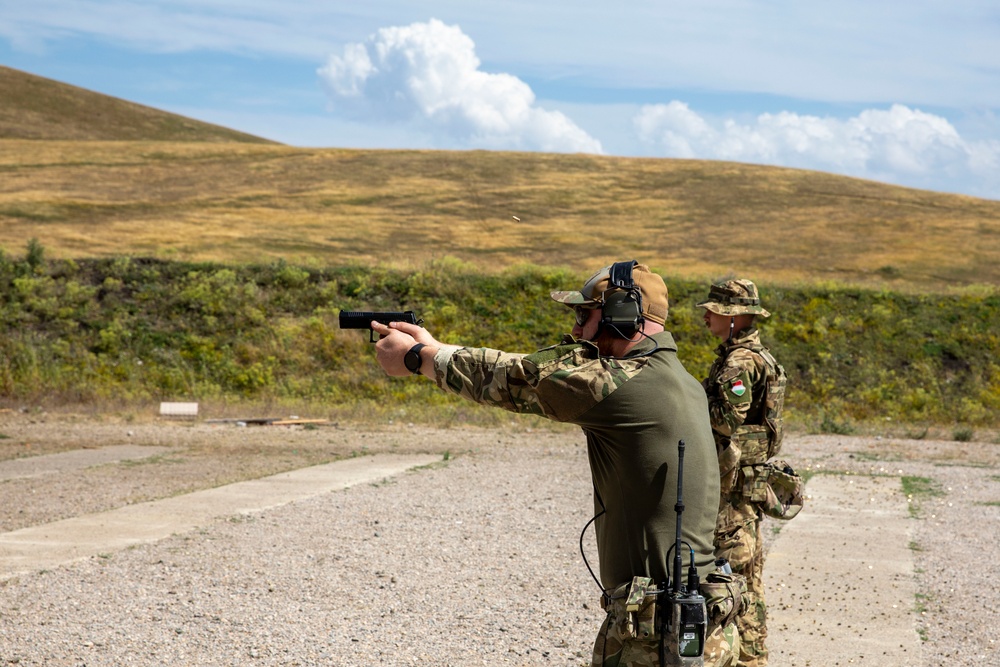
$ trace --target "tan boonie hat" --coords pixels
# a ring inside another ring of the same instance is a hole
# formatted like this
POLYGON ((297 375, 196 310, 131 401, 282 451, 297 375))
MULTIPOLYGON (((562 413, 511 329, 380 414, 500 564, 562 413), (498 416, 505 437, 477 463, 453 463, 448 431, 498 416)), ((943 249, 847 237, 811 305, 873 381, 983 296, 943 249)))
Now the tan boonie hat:
POLYGON ((771 314, 762 307, 757 288, 752 281, 744 279, 734 279, 712 285, 707 300, 697 303, 697 307, 703 307, 712 312, 726 316, 732 316, 746 314, 758 315, 765 318, 771 314))
POLYGON ((795 517, 803 507, 804 501, 804 484, 801 478, 785 460, 775 460, 764 466, 767 471, 765 490, 766 497, 762 504, 761 510, 769 516, 777 519, 788 520, 795 517))
MULTIPOLYGON (((668 311, 668 290, 663 280, 658 274, 651 272, 645 264, 636 264, 632 269, 632 282, 641 292, 643 317, 664 326, 668 311)), ((570 307, 580 305, 599 307, 603 302, 605 292, 609 291, 611 264, 601 269, 590 277, 580 291, 557 291, 551 293, 551 298, 570 307)), ((611 288, 611 291, 622 291, 618 288, 611 288)))

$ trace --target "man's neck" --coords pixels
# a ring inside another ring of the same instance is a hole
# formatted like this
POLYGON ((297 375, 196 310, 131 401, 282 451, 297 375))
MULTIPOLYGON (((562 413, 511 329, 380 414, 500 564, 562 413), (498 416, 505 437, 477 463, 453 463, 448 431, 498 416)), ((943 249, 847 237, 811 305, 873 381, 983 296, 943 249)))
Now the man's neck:
POLYGON ((635 346, 647 338, 664 331, 664 327, 656 323, 646 322, 643 326, 639 333, 637 333, 630 339, 625 339, 606 332, 601 334, 598 338, 597 343, 602 355, 617 358, 623 358, 629 354, 635 346))
POLYGON ((745 328, 735 331, 730 338, 721 339, 721 347, 726 348, 746 344, 748 339, 752 337, 757 331, 753 324, 745 328))

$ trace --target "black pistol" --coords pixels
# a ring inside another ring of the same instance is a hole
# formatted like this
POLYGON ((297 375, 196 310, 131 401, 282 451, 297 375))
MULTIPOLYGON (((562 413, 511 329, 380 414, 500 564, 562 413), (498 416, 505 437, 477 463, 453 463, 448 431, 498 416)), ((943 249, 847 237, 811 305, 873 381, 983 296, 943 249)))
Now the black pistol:
POLYGON ((370 342, 376 342, 371 325, 372 320, 387 325, 392 322, 405 322, 417 325, 422 324, 423 320, 417 319, 413 311, 393 312, 345 311, 341 311, 339 315, 339 325, 341 329, 368 329, 370 333, 370 342))

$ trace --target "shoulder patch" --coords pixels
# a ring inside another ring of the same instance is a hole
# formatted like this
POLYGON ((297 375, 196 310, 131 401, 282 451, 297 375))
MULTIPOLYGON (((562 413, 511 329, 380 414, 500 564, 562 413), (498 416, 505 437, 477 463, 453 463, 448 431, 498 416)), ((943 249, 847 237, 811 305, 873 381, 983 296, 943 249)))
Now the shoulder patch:
POLYGON ((730 383, 730 387, 729 389, 735 396, 739 397, 743 396, 746 391, 746 387, 741 379, 735 379, 730 383))

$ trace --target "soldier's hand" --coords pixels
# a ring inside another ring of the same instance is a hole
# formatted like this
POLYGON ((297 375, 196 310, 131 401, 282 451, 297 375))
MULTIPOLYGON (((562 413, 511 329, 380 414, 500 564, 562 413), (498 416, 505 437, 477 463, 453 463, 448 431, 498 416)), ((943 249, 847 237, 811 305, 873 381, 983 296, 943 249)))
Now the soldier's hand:
POLYGON ((426 329, 418 325, 405 322, 392 322, 387 325, 391 328, 409 335, 417 342, 430 346, 441 347, 441 345, 426 329))
POLYGON ((376 342, 376 359, 388 375, 400 377, 412 374, 404 365, 404 355, 417 341, 413 336, 403 331, 372 321, 372 330, 381 336, 380 340, 376 342))

